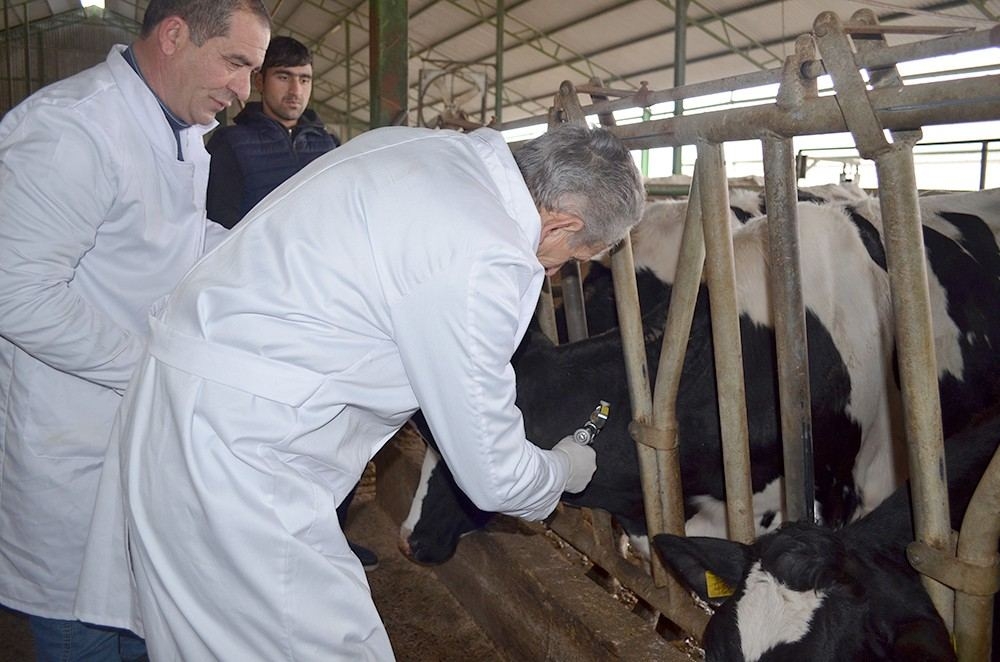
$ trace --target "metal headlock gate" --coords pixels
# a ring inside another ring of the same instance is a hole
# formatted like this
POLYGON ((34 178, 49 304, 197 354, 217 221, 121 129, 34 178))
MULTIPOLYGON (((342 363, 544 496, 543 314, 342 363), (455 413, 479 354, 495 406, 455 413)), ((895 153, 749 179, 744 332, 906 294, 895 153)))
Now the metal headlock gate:
MULTIPOLYGON (((782 68, 660 91, 624 92, 602 88, 598 80, 577 88, 564 81, 547 118, 530 118, 502 126, 506 129, 544 122, 581 122, 594 114, 632 149, 697 145, 697 161, 654 391, 650 389, 631 247, 627 240, 613 254, 612 267, 634 419, 629 429, 637 443, 648 531, 684 534, 684 521, 674 406, 697 293, 703 270, 710 298, 730 538, 748 543, 754 539, 749 472, 748 430, 723 142, 754 139, 762 140, 779 384, 788 519, 813 518, 810 405, 805 325, 798 251, 796 171, 791 136, 851 131, 861 157, 875 160, 893 309, 917 539, 907 550, 939 612, 954 635, 960 660, 985 660, 990 644, 992 597, 1000 585, 1000 560, 996 551, 1000 528, 1000 456, 994 458, 970 505, 959 535, 950 527, 934 343, 913 154, 922 126, 1000 119, 1000 75, 905 86, 897 73, 896 63, 1000 45, 1000 26, 890 47, 872 10, 859 10, 845 23, 832 11, 817 16, 812 34, 802 35, 782 68), (614 126, 613 111, 779 82, 776 103, 614 126), (817 77, 829 73, 836 95, 818 97, 817 77), (590 92, 593 104, 581 107, 577 93, 590 92)), ((652 576, 621 558, 612 539, 610 516, 602 511, 559 510, 551 528, 671 621, 700 638, 708 617, 652 555, 652 576)), ((571 341, 586 333, 578 270, 562 277, 571 341)), ((538 307, 544 329, 555 330, 549 287, 538 307)))

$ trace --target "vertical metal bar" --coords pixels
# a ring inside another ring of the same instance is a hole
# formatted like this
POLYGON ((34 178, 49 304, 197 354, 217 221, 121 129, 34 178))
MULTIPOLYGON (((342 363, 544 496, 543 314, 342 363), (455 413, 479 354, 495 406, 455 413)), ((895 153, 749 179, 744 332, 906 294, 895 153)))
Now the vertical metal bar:
MULTIPOLYGON (((949 550, 951 529, 944 466, 941 414, 921 218, 916 190, 912 144, 902 143, 875 158, 880 192, 880 203, 884 228, 886 253, 892 298, 910 471, 911 497, 914 504, 914 520, 917 539, 939 550, 949 550)), ((924 585, 950 630, 953 623, 953 592, 946 586, 924 575, 924 585)))
POLYGON ((351 63, 352 52, 351 47, 351 28, 350 21, 345 19, 345 64, 346 112, 347 117, 345 142, 353 137, 353 119, 352 96, 351 63))
POLYGON ((982 143, 980 165, 979 190, 984 190, 986 187, 986 174, 988 155, 988 150, 989 140, 984 140, 982 143))
POLYGON ((9 10, 10 0, 4 0, 4 35, 7 60, 6 65, 8 96, 8 110, 16 105, 14 97, 13 80, 12 48, 10 28, 9 10))
POLYGON ((560 280, 564 314, 566 319, 567 337, 569 343, 588 338, 588 327, 582 285, 580 266, 577 261, 571 260, 560 269, 560 280))
MULTIPOLYGON (((962 523, 957 548, 957 555, 959 559, 979 567, 994 567, 999 561, 997 550, 1000 535, 1000 518, 997 514, 1000 510, 1000 452, 997 452, 991 461, 973 496, 962 523)), ((960 591, 956 593, 955 610, 955 642, 960 662, 972 662, 995 659, 991 654, 991 646, 994 597, 972 595, 960 591)), ((1000 642, 992 641, 992 647, 995 651, 1000 642)))
POLYGON ((749 441, 738 305, 735 290, 735 263, 730 224, 728 187, 721 144, 701 142, 697 144, 704 234, 706 249, 706 280, 709 290, 719 411, 723 452, 729 534, 731 539, 746 543, 752 542, 755 536, 752 503, 752 488, 750 480, 749 441))
POLYGON ((504 0, 497 0, 496 5, 496 36, 495 59, 495 94, 494 111, 496 126, 502 126, 502 110, 503 106, 502 97, 504 81, 503 65, 504 39, 505 7, 504 0))
MULTIPOLYGON (((612 271, 614 282, 616 305, 622 339, 633 421, 642 427, 651 425, 653 418, 652 396, 647 366, 647 362, 631 243, 626 240, 612 253, 612 271)), ((638 444, 637 449, 647 529, 651 532, 665 530, 665 513, 669 507, 667 494, 660 490, 659 464, 655 449, 649 446, 638 444)), ((651 560, 654 580, 657 586, 665 586, 669 576, 659 559, 653 554, 651 560)))
MULTIPOLYGON (((640 173, 644 178, 649 176, 649 149, 641 149, 640 166, 640 173)), ((648 122, 651 117, 651 111, 649 107, 643 109, 642 122, 648 122)))
MULTIPOLYGON (((663 531, 677 535, 683 535, 685 523, 677 431, 676 404, 691 327, 701 282, 705 259, 705 248, 700 197, 699 170, 697 164, 691 184, 675 279, 672 287, 662 343, 653 398, 653 422, 658 434, 662 435, 662 450, 658 451, 660 478, 665 499, 663 531)), ((650 528, 651 535, 659 530, 650 528)))
MULTIPOLYGON (((685 85, 686 71, 686 48, 688 0, 675 0, 675 23, 674 38, 675 42, 674 55, 674 87, 679 87, 685 85)), ((672 159, 672 174, 682 174, 682 146, 679 145, 673 148, 672 159)), ((684 103, 682 99, 675 99, 674 104, 674 117, 683 115, 684 109, 684 103)))
POLYGON ((370 123, 371 128, 405 123, 408 98, 408 66, 407 57, 408 25, 407 2, 403 0, 371 0, 369 25, 370 33, 370 96, 371 100, 370 123))
POLYGON ((814 481, 808 352, 799 250, 797 215, 797 198, 794 153, 791 139, 768 137, 763 140, 766 203, 770 260, 770 282, 775 334, 784 463, 784 484, 786 511, 788 521, 814 521, 815 485, 814 481))
POLYGON ((550 280, 547 276, 543 279, 543 284, 538 303, 536 305, 535 316, 543 333, 555 344, 559 343, 558 327, 557 326, 550 280))
MULTIPOLYGON (((942 433, 941 410, 920 211, 917 195, 912 147, 922 136, 920 129, 892 132, 893 144, 888 143, 858 68, 854 52, 839 17, 834 12, 822 12, 814 22, 814 29, 825 66, 832 77, 840 110, 862 156, 875 161, 880 193, 880 203, 892 300, 910 473, 911 496, 917 540, 943 552, 949 551, 951 530, 942 433)), ((922 581, 935 607, 951 632, 954 622, 954 591, 924 574, 922 581)), ((870 73, 872 89, 886 86, 903 87, 895 67, 873 67, 870 73)), ((859 53, 874 51, 884 46, 884 37, 877 40, 857 40, 854 45, 859 53)), ((858 10, 851 19, 856 22, 873 24, 878 21, 872 10, 858 10)))
POLYGON ((25 98, 31 95, 32 91, 31 76, 30 30, 30 19, 27 2, 24 5, 24 17, 23 21, 24 33, 25 85, 25 98))

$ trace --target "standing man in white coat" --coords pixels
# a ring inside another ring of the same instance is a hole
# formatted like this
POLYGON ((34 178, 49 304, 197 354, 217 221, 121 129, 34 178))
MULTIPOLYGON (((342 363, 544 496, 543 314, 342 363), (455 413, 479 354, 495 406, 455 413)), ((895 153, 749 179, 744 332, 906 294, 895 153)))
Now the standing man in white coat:
POLYGON ((38 660, 115 660, 142 656, 142 641, 118 631, 90 626, 73 618, 81 562, 115 410, 146 343, 149 305, 168 292, 203 253, 226 233, 206 220, 205 203, 209 161, 202 136, 215 125, 214 115, 235 100, 248 98, 251 73, 260 66, 270 37, 270 17, 261 0, 150 0, 139 37, 130 47, 114 46, 104 63, 43 89, 6 114, 0 126, 0 604, 29 614, 38 660))
POLYGON ((550 515, 564 491, 583 491, 595 471, 594 451, 567 438, 548 451, 528 442, 515 400, 515 376, 509 361, 534 311, 544 275, 573 258, 587 259, 618 241, 639 218, 644 198, 641 179, 626 147, 608 131, 564 125, 525 145, 514 156, 498 132, 485 128, 470 134, 398 127, 372 130, 313 162, 258 205, 216 250, 199 262, 151 317, 150 344, 119 412, 120 473, 131 561, 147 643, 153 660, 390 660, 394 656, 361 567, 338 524, 335 508, 357 482, 370 458, 421 407, 458 483, 479 508, 537 520, 550 515))

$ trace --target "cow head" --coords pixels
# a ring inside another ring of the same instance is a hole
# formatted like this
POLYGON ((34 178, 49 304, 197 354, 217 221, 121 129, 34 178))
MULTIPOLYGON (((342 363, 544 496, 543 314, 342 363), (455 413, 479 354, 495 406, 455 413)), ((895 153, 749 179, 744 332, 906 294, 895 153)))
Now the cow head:
POLYGON ((791 523, 749 545, 713 538, 688 538, 662 534, 654 537, 654 547, 666 564, 698 595, 716 607, 703 638, 707 661, 836 660, 955 660, 947 630, 913 572, 906 567, 901 549, 892 554, 874 544, 869 550, 846 543, 839 532, 806 523, 791 523))
POLYGON ((466 534, 484 527, 494 515, 478 509, 457 486, 448 468, 434 449, 428 446, 423 463, 418 491, 411 503, 410 512, 401 527, 398 546, 402 554, 411 561, 426 565, 437 565, 445 562, 454 555, 460 538, 466 534))

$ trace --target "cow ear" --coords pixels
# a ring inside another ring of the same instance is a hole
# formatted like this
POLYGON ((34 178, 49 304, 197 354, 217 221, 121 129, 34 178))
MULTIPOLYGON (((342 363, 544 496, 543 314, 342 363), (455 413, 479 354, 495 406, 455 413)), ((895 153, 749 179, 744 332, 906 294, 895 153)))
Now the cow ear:
POLYGON ((659 534, 654 537, 654 547, 665 564, 674 571, 685 584, 707 602, 718 605, 732 594, 745 575, 751 559, 750 548, 740 543, 712 537, 686 537, 667 534, 659 534))
POLYGON ((957 660, 957 656, 953 644, 947 631, 940 620, 922 619, 900 625, 893 643, 891 659, 899 662, 908 661, 930 660, 947 662, 957 660))

